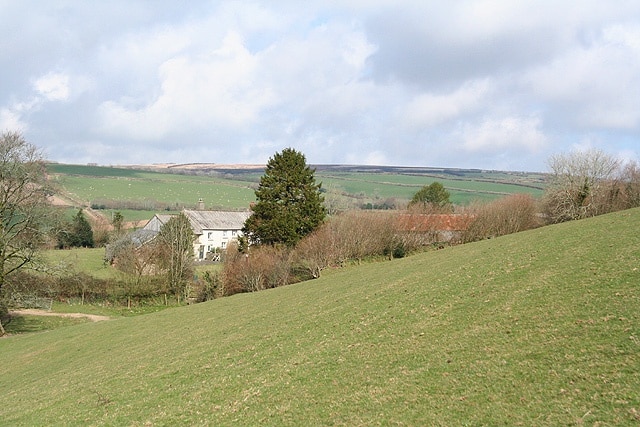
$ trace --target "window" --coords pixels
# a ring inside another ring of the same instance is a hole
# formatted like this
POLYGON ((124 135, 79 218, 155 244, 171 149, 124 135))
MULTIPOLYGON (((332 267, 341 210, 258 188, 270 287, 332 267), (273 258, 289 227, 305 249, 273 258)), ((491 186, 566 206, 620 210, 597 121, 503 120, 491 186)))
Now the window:
POLYGON ((226 238, 227 236, 227 232, 225 229, 223 232, 223 238, 226 238))
POLYGON ((232 230, 232 237, 236 237, 237 236, 237 232, 236 230, 232 230))
POLYGON ((212 240, 213 238, 213 232, 208 232, 207 236, 208 240, 212 240))
POLYGON ((224 249, 226 248, 226 242, 222 242, 221 246, 223 250, 224 249))

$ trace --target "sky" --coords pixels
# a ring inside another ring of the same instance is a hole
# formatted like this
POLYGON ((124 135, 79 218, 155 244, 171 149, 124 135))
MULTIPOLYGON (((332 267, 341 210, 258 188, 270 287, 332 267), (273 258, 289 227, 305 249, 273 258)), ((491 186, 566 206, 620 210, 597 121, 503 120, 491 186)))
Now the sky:
POLYGON ((222 1, 118 0, 0 0, 0 131, 20 131, 27 141, 41 148, 47 159, 64 163, 112 165, 175 163, 264 164, 274 154, 289 146, 303 153, 310 164, 341 164, 469 168, 517 171, 546 171, 550 155, 597 148, 624 161, 640 161, 640 2, 636 0, 451 0, 325 0, 222 1))

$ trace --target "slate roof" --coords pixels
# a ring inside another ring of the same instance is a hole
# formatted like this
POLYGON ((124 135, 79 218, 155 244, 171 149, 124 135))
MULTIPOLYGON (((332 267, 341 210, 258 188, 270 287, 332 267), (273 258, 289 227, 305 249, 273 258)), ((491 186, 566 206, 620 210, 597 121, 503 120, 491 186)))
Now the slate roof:
POLYGON ((185 210, 183 212, 189 219, 195 234, 202 234, 204 230, 241 230, 245 222, 252 213, 248 211, 207 211, 185 210))
POLYGON ((136 247, 140 246, 152 240, 156 237, 158 233, 152 230, 139 229, 130 233, 126 236, 136 247))

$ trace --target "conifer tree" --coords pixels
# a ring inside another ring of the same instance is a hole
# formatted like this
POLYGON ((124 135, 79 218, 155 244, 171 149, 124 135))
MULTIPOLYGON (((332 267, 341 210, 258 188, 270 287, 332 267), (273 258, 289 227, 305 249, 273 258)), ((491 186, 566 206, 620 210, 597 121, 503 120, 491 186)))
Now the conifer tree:
POLYGON ((317 184, 315 180, 315 171, 309 167, 303 154, 291 148, 287 148, 269 159, 265 172, 255 193, 257 200, 256 204, 252 207, 253 212, 244 225, 243 232, 252 244, 285 244, 292 247, 303 237, 310 233, 320 225, 325 217, 325 210, 321 193, 321 183, 317 184))
POLYGON ((84 215, 82 209, 80 209, 70 222, 63 223, 58 233, 58 248, 83 247, 94 247, 94 238, 91 226, 84 215))
POLYGON ((85 217, 82 210, 79 210, 75 217, 73 219, 73 223, 72 227, 74 239, 72 246, 79 247, 94 247, 94 238, 93 231, 90 224, 85 217))

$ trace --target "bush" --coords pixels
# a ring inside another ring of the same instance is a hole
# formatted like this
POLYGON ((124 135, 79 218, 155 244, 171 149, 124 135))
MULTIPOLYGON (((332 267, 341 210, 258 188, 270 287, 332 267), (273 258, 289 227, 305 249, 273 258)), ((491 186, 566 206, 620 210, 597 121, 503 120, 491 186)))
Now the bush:
POLYGON ((250 247, 246 253, 239 252, 236 245, 229 245, 224 261, 223 274, 224 287, 226 295, 230 295, 242 292, 252 292, 282 286, 292 283, 291 268, 291 250, 282 246, 270 246, 270 245, 250 247))
POLYGON ((403 231, 398 211, 362 211, 354 210, 337 215, 326 221, 317 229, 299 241, 293 250, 285 246, 259 245, 251 246, 240 251, 237 244, 230 245, 223 255, 222 287, 224 296, 242 292, 251 292, 281 286, 300 281, 319 277, 322 270, 334 266, 340 266, 351 260, 359 262, 364 259, 378 257, 401 258, 419 247, 434 243, 437 233, 420 231, 412 232, 403 231))
POLYGON ((225 296, 225 288, 221 273, 205 271, 202 278, 198 283, 198 288, 196 291, 196 302, 203 302, 219 298, 225 296))
POLYGON ((350 211, 333 218, 327 225, 332 235, 332 241, 336 242, 338 249, 337 253, 339 264, 349 259, 359 261, 367 257, 384 255, 387 250, 395 246, 396 241, 395 212, 384 212, 350 211))
POLYGON ((518 232, 537 227, 540 225, 535 201, 530 195, 517 194, 508 196, 490 203, 470 208, 470 212, 474 217, 469 226, 462 236, 465 243, 499 236, 518 232))
POLYGON ((599 150, 589 150, 584 152, 577 152, 552 156, 549 162, 552 174, 550 184, 545 191, 544 204, 545 215, 551 223, 555 223, 585 218, 630 208, 640 206, 640 170, 636 162, 623 163, 599 150))

